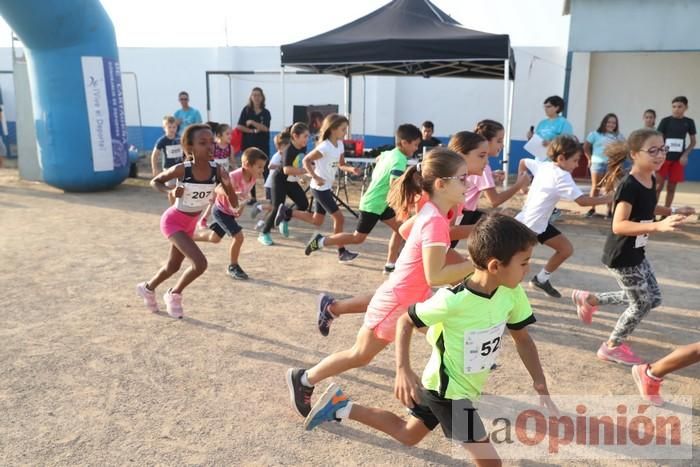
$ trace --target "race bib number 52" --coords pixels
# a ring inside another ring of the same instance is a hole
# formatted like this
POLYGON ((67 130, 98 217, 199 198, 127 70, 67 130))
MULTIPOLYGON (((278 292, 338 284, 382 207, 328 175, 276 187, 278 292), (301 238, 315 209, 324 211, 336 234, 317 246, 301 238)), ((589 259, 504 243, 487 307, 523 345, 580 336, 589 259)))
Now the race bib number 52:
POLYGON ((476 331, 471 330, 465 331, 464 338, 464 374, 477 373, 491 368, 495 361, 501 347, 501 341, 506 323, 504 322, 490 328, 476 331))

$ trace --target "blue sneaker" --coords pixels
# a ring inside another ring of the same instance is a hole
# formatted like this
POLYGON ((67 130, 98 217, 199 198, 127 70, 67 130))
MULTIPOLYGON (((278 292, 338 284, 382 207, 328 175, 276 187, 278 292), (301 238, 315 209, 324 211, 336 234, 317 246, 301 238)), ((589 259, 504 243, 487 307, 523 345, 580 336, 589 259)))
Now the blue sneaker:
POLYGON ((346 407, 350 400, 343 392, 337 384, 331 383, 324 393, 313 407, 307 416, 304 423, 305 430, 310 431, 322 423, 332 421, 341 421, 336 416, 336 412, 340 409, 346 407))
POLYGON ((266 246, 270 246, 274 244, 271 237, 269 233, 261 233, 258 237, 258 242, 266 246))
POLYGON ((330 305, 335 302, 334 298, 327 294, 323 293, 320 294, 318 299, 317 318, 319 332, 324 336, 328 336, 330 327, 334 317, 329 310, 330 305))
POLYGON ((280 223, 278 228, 280 233, 283 237, 288 238, 289 236, 289 231, 288 222, 284 221, 280 223))
POLYGON ((287 207, 283 204, 282 204, 278 207, 274 220, 274 226, 278 226, 283 222, 287 220, 288 220, 288 211, 291 211, 291 209, 287 207))

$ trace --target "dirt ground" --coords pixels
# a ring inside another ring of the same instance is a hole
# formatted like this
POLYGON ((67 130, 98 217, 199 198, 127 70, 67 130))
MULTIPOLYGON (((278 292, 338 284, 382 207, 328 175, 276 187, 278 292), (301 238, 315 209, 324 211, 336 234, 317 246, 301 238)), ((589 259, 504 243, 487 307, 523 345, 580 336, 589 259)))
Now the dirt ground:
MULTIPOLYGON (((352 265, 339 265, 331 251, 304 257, 303 245, 313 232, 308 226, 293 222, 289 240, 273 234, 275 247, 259 246, 247 214, 242 219, 246 235, 240 263, 252 280, 236 283, 226 275, 227 245, 203 245, 210 264, 208 271, 185 291, 185 320, 147 312, 133 290, 136 283, 149 277, 164 260, 169 245, 159 232, 159 218, 167 203, 165 197, 149 189, 145 180, 130 180, 111 192, 71 195, 38 183, 20 181, 16 170, 4 169, 0 171, 0 285, 0 465, 234 465, 249 464, 362 465, 458 465, 439 429, 415 447, 403 447, 383 434, 353 422, 332 424, 307 434, 290 407, 283 374, 290 365, 308 367, 331 352, 351 346, 363 316, 343 317, 334 323, 329 337, 323 338, 315 328, 316 295, 328 291, 340 297, 373 291, 384 279, 381 273, 389 231, 381 224, 364 245, 353 248, 362 254, 352 265)), ((536 342, 553 394, 632 395, 636 390, 627 367, 598 361, 593 353, 609 333, 621 309, 603 309, 588 328, 580 324, 568 299, 554 300, 536 292, 529 293, 538 322, 529 328, 536 342)), ((662 287, 664 304, 647 318, 634 334, 631 343, 648 360, 659 358, 678 345, 700 341, 698 315, 700 308, 700 224, 695 223, 678 233, 654 236, 647 250, 662 287)), ((557 226, 572 239, 577 252, 552 279, 567 297, 572 287, 599 290, 615 289, 615 282, 599 263, 607 225, 603 219, 585 220, 573 205, 562 205, 570 211, 557 226)), ((393 346, 381 354, 371 366, 334 379, 356 401, 404 413, 393 396, 393 346)), ((498 363, 485 389, 489 394, 531 394, 530 379, 508 338, 498 363)), ((668 377, 663 392, 695 396, 694 461, 663 461, 662 465, 699 465, 700 365, 668 377)), ((678 200, 700 209, 700 186, 684 183, 678 200)), ((414 337, 413 367, 419 373, 430 351, 423 339, 414 337)), ((508 465, 574 465, 568 461, 511 461, 508 465)), ((537 272, 550 251, 538 246, 532 268, 537 272)), ((600 461, 602 465, 657 465, 656 461, 600 461)), ((348 214, 347 230, 356 224, 348 214)), ((589 460, 575 465, 598 465, 589 460)))

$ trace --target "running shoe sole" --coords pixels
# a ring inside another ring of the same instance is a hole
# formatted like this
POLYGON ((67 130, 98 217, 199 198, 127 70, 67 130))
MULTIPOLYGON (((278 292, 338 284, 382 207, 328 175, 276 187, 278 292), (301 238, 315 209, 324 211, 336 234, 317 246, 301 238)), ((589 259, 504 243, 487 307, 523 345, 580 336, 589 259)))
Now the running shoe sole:
POLYGON ((327 405, 332 399, 335 395, 339 387, 336 383, 331 383, 325 391, 311 409, 304 422, 304 429, 308 431, 308 426, 317 413, 327 405))

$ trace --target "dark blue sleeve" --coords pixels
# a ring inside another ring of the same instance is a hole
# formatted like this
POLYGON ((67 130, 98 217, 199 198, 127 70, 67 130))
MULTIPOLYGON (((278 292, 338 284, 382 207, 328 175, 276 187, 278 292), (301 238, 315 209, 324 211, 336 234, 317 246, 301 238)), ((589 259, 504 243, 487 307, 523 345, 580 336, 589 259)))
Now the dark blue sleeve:
POLYGON ((245 106, 242 110, 238 121, 238 125, 246 126, 246 121, 248 120, 247 115, 247 106, 245 106))
POLYGON ((696 133, 696 127, 693 119, 688 118, 689 122, 689 128, 688 133, 691 135, 695 135, 696 133))

